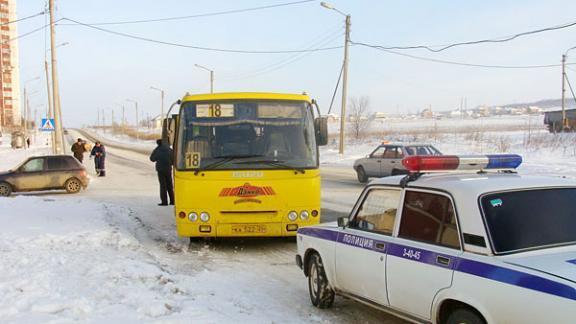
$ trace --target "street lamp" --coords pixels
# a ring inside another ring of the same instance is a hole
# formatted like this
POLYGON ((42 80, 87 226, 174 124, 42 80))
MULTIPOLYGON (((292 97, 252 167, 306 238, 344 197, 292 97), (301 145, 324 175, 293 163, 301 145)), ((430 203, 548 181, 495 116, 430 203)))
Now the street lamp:
POLYGON ((198 64, 195 64, 193 65, 199 68, 203 69, 210 72, 210 92, 213 93, 214 91, 214 71, 208 68, 198 64))
POLYGON ((163 89, 157 88, 153 86, 151 86, 150 89, 158 91, 161 93, 161 112, 160 116, 161 124, 161 128, 163 127, 164 113, 164 101, 165 93, 163 89))
POLYGON ((139 140, 139 136, 138 132, 139 128, 138 123, 139 120, 138 115, 138 102, 135 100, 130 99, 126 99, 126 101, 131 102, 133 102, 135 104, 136 120, 136 129, 135 127, 136 133, 136 139, 139 140))
POLYGON ((571 50, 576 49, 576 45, 566 50, 564 54, 562 56, 562 127, 564 131, 568 126, 568 121, 566 116, 565 105, 565 84, 567 76, 565 71, 566 67, 566 58, 568 54, 571 50))
POLYGON ((348 65, 348 51, 350 40, 350 36, 351 16, 340 11, 330 4, 325 2, 320 2, 321 6, 327 9, 332 10, 344 16, 345 16, 345 38, 344 51, 343 72, 342 95, 341 113, 340 120, 340 133, 339 154, 343 154, 344 152, 345 127, 346 115, 347 93, 348 81, 347 83, 348 65))

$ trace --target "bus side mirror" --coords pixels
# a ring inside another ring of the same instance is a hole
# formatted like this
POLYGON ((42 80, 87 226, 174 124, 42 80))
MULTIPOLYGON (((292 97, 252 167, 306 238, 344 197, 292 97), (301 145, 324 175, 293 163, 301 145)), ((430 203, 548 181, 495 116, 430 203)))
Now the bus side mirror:
POLYGON ((328 119, 325 117, 319 117, 314 120, 314 125, 316 138, 316 142, 318 146, 323 146, 328 144, 328 119))
POLYGON ((171 146, 173 146, 175 139, 175 135, 177 127, 178 119, 178 115, 172 115, 172 117, 163 120, 162 134, 162 138, 163 142, 171 146))
POLYGON ((342 227, 343 228, 347 226, 349 221, 348 217, 340 217, 337 219, 337 223, 338 227, 342 227))

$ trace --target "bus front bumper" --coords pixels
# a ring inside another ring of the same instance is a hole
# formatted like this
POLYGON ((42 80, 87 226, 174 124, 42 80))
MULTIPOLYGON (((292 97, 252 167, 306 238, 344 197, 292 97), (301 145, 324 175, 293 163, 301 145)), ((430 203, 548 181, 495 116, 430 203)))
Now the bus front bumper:
POLYGON ((309 223, 304 224, 292 223, 255 223, 251 224, 243 223, 220 223, 216 224, 206 223, 192 223, 188 224, 179 224, 177 227, 178 235, 184 237, 273 237, 296 236, 298 227, 312 225, 309 223))

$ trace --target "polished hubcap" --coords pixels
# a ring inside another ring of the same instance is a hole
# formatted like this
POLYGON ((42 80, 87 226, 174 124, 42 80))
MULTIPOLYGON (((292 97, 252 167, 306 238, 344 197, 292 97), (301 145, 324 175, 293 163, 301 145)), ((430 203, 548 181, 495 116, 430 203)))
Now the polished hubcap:
POLYGON ((80 186, 78 182, 76 181, 70 181, 68 184, 68 189, 71 191, 78 191, 80 188, 80 186))
POLYGON ((309 277, 311 281, 311 290, 313 297, 316 297, 319 289, 319 283, 317 269, 315 264, 313 264, 311 270, 310 277, 309 277))

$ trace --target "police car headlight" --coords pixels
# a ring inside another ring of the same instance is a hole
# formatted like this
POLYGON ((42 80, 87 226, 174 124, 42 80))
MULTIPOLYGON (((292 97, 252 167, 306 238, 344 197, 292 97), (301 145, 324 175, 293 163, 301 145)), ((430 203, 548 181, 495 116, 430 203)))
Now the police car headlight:
POLYGON ((308 212, 304 210, 305 211, 301 211, 300 216, 301 219, 303 220, 307 220, 309 218, 309 214, 308 212))
POLYGON ((290 211, 288 214, 288 219, 291 221, 297 221, 295 220, 299 217, 298 216, 297 212, 293 211, 290 211))
POLYGON ((203 212, 200 214, 200 218, 202 222, 208 222, 210 218, 209 214, 207 212, 203 212))
POLYGON ((195 212, 191 212, 188 216, 188 219, 192 222, 193 222, 197 221, 198 217, 198 216, 195 212))

